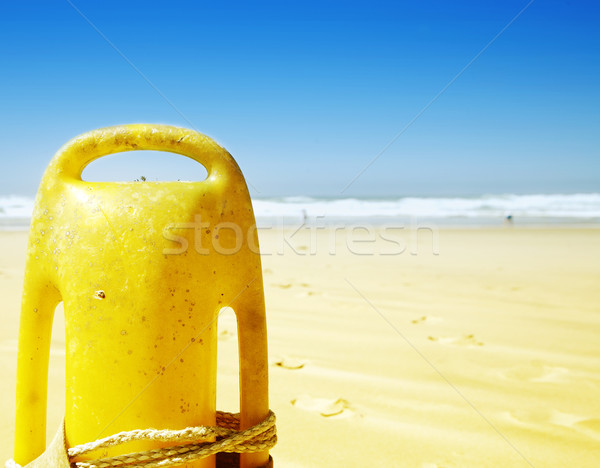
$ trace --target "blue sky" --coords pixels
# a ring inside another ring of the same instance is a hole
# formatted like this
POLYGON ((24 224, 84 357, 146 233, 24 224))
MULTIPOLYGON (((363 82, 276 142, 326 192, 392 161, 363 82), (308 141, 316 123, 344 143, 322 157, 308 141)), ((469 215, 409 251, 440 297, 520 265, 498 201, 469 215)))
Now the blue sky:
MULTIPOLYGON (((349 196, 456 195, 487 193, 600 192, 600 5, 595 1, 535 0, 377 160, 355 180, 358 173, 530 2, 526 1, 296 2, 167 2, 56 1, 2 2, 0 18, 0 194, 33 195, 47 162, 62 144, 84 131, 120 123, 155 122, 195 128, 222 143, 240 163, 255 197, 294 195, 349 196), (172 103, 173 107, 92 28, 72 5, 81 11, 172 103)), ((202 176, 202 170, 183 158, 138 154, 102 159, 89 167, 88 178, 134 179, 141 175, 176 179, 202 176)))

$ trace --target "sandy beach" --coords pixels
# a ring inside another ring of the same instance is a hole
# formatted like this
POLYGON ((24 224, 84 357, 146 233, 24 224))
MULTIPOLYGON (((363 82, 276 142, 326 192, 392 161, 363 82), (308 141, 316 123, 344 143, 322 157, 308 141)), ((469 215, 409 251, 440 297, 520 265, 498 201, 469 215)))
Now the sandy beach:
MULTIPOLYGON (((343 467, 386 466, 419 468, 482 467, 598 467, 600 452, 600 228, 538 227, 511 227, 426 230, 332 229, 290 231, 264 230, 260 231, 269 333, 271 408, 277 413, 279 441, 272 453, 278 467, 343 467)), ((15 377, 18 321, 27 236, 26 232, 0 232, 0 288, 3 322, 0 332, 1 460, 12 457, 15 377)), ((224 314, 220 321, 219 348, 219 409, 237 410, 237 355, 234 318, 224 314)), ((56 313, 49 382, 48 435, 52 436, 63 415, 64 337, 61 314, 56 313)))

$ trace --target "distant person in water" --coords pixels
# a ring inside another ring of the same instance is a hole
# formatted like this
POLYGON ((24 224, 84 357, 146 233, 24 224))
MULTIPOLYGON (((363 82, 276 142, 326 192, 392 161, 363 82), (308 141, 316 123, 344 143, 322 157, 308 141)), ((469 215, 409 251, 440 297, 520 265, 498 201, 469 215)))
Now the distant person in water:
POLYGON ((513 215, 511 213, 507 213, 505 217, 505 224, 513 225, 513 215))

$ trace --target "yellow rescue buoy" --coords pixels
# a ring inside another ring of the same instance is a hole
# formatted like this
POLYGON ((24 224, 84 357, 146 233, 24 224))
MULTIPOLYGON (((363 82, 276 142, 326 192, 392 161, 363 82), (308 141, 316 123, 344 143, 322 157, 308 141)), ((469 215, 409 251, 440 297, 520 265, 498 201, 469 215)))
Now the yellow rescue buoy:
MULTIPOLYGON (((58 151, 44 174, 35 203, 28 248, 20 327, 17 379, 17 404, 15 438, 15 461, 24 466, 45 453, 48 357, 54 309, 61 300, 64 304, 66 332, 66 408, 63 445, 73 447, 123 431, 150 428, 175 430, 200 426, 216 426, 216 386, 217 318, 222 307, 232 307, 237 315, 240 359, 240 429, 250 428, 269 417, 266 326, 261 266, 254 216, 243 174, 229 153, 211 139, 195 131, 163 125, 126 125, 95 130, 73 139, 58 151), (208 178, 201 182, 87 182, 80 179, 83 168, 101 156, 132 150, 161 150, 185 155, 206 166, 208 178)), ((171 446, 171 442, 153 440, 133 440, 122 445, 95 450, 71 461, 82 461, 171 446)), ((262 467, 269 463, 268 450, 241 454, 241 467, 262 467)), ((215 467, 214 455, 185 464, 189 467, 215 467)), ((205 442, 215 441, 214 433, 205 442)))

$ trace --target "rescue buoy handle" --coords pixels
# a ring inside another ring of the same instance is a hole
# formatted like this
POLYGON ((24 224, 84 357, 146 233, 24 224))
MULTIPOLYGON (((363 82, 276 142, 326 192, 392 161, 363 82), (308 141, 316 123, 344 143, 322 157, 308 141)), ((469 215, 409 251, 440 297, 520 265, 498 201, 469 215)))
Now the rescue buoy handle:
POLYGON ((208 173, 208 180, 223 174, 240 173, 239 168, 229 153, 212 139, 196 131, 172 126, 151 124, 134 124, 102 128, 83 134, 69 141, 58 151, 51 164, 60 176, 81 181, 81 175, 86 166, 96 159, 111 154, 137 150, 152 150, 176 153, 191 158, 204 166, 208 173))

